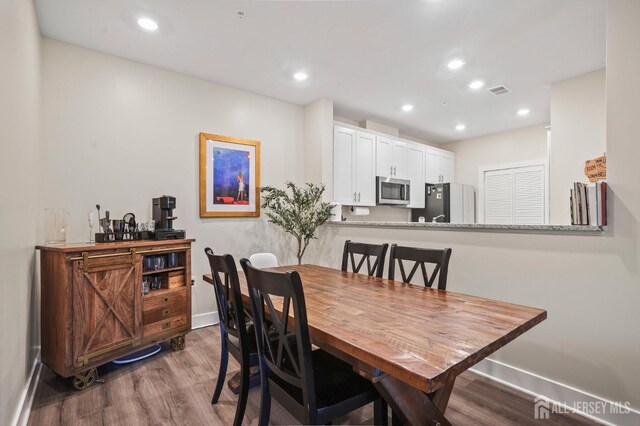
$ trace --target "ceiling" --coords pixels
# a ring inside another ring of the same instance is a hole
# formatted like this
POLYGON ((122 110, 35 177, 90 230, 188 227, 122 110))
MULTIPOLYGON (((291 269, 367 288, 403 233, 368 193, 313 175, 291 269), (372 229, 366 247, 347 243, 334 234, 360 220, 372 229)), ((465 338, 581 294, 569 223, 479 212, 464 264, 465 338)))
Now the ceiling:
POLYGON ((400 128, 402 133, 434 142, 441 143, 549 122, 550 84, 605 67, 605 0, 396 0, 374 1, 107 0, 35 0, 42 35, 52 38, 305 106, 321 97, 334 100, 335 114, 357 120, 369 119, 400 128), (157 20, 160 29, 153 33, 142 30, 136 21, 143 16, 157 20), (485 90, 501 83, 513 91, 497 97, 485 90), (461 57, 467 64, 455 72, 447 68, 447 62, 461 57), (474 79, 486 80, 486 86, 477 92, 466 87, 474 79), (300 70, 306 71, 310 77, 304 82, 295 81, 291 75, 300 70), (528 108, 532 112, 524 118, 515 113, 520 108, 528 108), (400 110, 405 102, 416 106, 410 113, 400 110), (454 129, 461 122, 467 126, 463 133, 454 129), (241 19, 236 13, 239 9, 246 13, 241 19))

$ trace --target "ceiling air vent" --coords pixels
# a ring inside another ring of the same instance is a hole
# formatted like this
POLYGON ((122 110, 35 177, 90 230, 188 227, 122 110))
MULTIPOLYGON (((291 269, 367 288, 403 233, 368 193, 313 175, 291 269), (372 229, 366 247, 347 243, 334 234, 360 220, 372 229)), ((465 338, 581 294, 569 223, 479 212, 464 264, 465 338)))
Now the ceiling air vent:
POLYGON ((488 89, 488 91, 495 95, 500 95, 505 94, 510 92, 510 89, 502 85, 498 86, 488 89))

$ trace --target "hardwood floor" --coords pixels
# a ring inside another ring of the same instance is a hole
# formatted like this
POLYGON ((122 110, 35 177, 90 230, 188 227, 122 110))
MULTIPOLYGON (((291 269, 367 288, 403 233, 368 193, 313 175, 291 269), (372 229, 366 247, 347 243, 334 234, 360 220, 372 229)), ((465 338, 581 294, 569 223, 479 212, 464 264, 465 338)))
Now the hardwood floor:
MULTIPOLYGON (((60 378, 43 366, 28 425, 151 425, 165 424, 188 425, 227 425, 233 422, 237 397, 225 386, 218 404, 211 406, 210 401, 218 369, 220 332, 217 326, 195 330, 188 335, 186 350, 174 353, 165 345, 161 354, 127 366, 104 365, 99 371, 105 384, 96 384, 84 391, 75 391, 68 380, 60 378)), ((447 418, 455 425, 590 425, 595 423, 576 415, 552 415, 549 420, 534 420, 534 402, 532 397, 467 371, 461 375, 456 382, 446 414, 447 418)), ((372 406, 368 406, 334 422, 334 424, 373 424, 372 406)), ((243 425, 257 425, 260 392, 259 387, 251 390, 243 425)), ((272 404, 271 424, 296 424, 295 420, 275 400, 272 404)), ((231 377, 239 368, 231 356, 227 377, 231 377)))

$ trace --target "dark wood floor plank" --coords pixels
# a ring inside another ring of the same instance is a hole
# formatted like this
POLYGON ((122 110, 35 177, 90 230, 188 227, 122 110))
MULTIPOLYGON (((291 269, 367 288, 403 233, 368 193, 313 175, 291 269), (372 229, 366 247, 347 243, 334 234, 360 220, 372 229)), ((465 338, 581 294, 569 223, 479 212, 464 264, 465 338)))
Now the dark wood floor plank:
MULTIPOLYGON (((235 413, 237 397, 225 385, 218 404, 211 406, 210 401, 218 368, 220 335, 218 327, 207 327, 188 334, 186 350, 174 353, 165 345, 161 354, 128 366, 105 365, 100 371, 105 383, 95 385, 84 391, 75 391, 68 380, 59 378, 44 366, 40 379, 28 425, 73 425, 123 425, 127 426, 152 425, 227 425, 232 423, 235 413)), ((455 425, 539 425, 534 419, 534 398, 471 372, 465 372, 457 378, 446 413, 447 418, 455 425)), ((336 425, 373 424, 373 406, 368 406, 335 421, 336 425)), ((256 426, 259 414, 260 387, 251 389, 243 425, 256 426)), ((589 420, 572 414, 553 416, 543 424, 553 426, 576 425, 593 425, 589 420)), ((296 424, 296 420, 275 401, 272 405, 271 424, 276 425, 296 424)), ((231 358, 228 370, 227 380, 237 372, 240 366, 231 358)))

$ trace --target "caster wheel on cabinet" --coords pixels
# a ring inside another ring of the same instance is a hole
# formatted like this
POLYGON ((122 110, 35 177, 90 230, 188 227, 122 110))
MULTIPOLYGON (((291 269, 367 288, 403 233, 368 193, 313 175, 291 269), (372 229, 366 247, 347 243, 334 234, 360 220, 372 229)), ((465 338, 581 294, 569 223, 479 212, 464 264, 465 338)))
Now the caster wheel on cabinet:
POLYGON ((92 385, 97 382, 101 382, 98 377, 97 368, 93 368, 91 369, 76 375, 72 378, 72 383, 75 389, 80 390, 86 389, 92 385))
POLYGON ((179 336, 172 339, 171 340, 171 349, 174 351, 179 351, 184 350, 185 346, 185 337, 183 336, 179 336))

